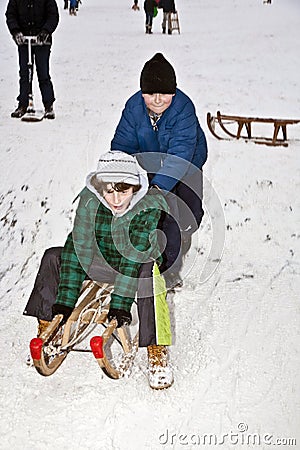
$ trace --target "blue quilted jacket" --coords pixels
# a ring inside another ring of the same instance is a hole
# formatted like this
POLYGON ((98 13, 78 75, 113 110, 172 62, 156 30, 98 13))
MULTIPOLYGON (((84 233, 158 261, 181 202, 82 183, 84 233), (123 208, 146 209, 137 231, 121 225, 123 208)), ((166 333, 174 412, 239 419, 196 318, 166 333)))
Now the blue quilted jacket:
POLYGON ((179 180, 183 180, 194 172, 195 168, 201 168, 207 159, 207 146, 206 139, 195 112, 195 108, 191 100, 180 90, 176 88, 176 94, 173 98, 172 102, 157 123, 157 127, 153 127, 141 92, 140 90, 127 101, 113 139, 111 143, 111 149, 123 151, 130 154, 136 154, 140 163, 148 173, 155 175, 150 183, 156 185, 165 190, 170 191, 179 180))

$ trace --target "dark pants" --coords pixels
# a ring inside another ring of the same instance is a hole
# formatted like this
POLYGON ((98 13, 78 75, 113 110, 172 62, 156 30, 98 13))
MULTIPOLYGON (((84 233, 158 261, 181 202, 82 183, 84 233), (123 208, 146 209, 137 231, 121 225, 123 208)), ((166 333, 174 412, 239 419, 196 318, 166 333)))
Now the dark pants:
MULTIPOLYGON (((36 317, 42 320, 52 320, 52 307, 56 299, 60 278, 61 255, 62 247, 54 247, 46 250, 43 256, 33 289, 23 314, 36 317)), ((139 346, 142 347, 156 343, 156 325, 154 301, 152 278, 153 262, 142 264, 140 271, 137 294, 137 302, 139 321, 139 346)), ((115 270, 94 261, 89 271, 90 278, 96 281, 113 284, 117 273, 115 270)))
POLYGON ((178 182, 172 192, 166 196, 167 201, 169 205, 170 214, 163 214, 160 223, 159 228, 164 232, 166 239, 165 249, 163 254, 164 260, 162 271, 170 270, 170 272, 179 272, 182 266, 183 250, 183 241, 191 238, 191 236, 200 226, 204 213, 202 206, 203 188, 202 172, 198 171, 196 173, 178 182))
MULTIPOLYGON (((55 100, 54 92, 49 70, 49 62, 51 49, 51 45, 45 45, 39 46, 32 46, 32 53, 35 64, 43 105, 46 107, 52 104, 55 100)), ((21 106, 28 106, 28 99, 30 87, 29 84, 28 61, 28 45, 24 45, 18 46, 19 60, 19 96, 16 98, 21 106)))
POLYGON ((168 22, 168 30, 171 31, 172 31, 172 27, 171 16, 172 12, 171 11, 167 12, 163 12, 163 18, 162 27, 164 31, 166 29, 166 25, 168 22))
POLYGON ((145 15, 146 13, 146 29, 148 26, 151 30, 152 26, 153 18, 153 14, 151 13, 147 13, 146 11, 145 15))

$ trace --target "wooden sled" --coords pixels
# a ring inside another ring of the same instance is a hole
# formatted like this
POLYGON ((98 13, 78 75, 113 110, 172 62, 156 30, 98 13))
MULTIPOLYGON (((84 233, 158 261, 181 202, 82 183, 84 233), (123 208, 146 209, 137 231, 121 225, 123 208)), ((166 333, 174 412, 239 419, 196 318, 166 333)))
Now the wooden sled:
POLYGON ((288 119, 278 119, 268 118, 248 117, 227 115, 221 114, 219 110, 216 116, 212 116, 208 111, 207 116, 207 124, 210 131, 216 138, 220 140, 243 139, 247 141, 252 141, 258 144, 262 144, 272 146, 288 146, 287 131, 287 125, 296 124, 300 122, 300 120, 288 119), (252 126, 254 123, 267 124, 273 124, 273 137, 252 136, 252 126), (216 124, 221 129, 224 134, 220 135, 216 130, 216 124), (282 138, 277 137, 281 128, 282 134, 282 138), (243 129, 246 129, 246 134, 242 134, 243 129))
POLYGON ((179 35, 180 33, 180 29, 178 13, 177 11, 175 12, 173 12, 172 11, 170 20, 171 24, 171 32, 177 30, 179 35))
POLYGON ((110 295, 114 287, 107 284, 98 284, 92 281, 87 281, 84 285, 79 300, 79 304, 74 309, 66 324, 62 326, 61 323, 63 316, 59 315, 55 316, 46 329, 39 337, 31 340, 30 345, 30 350, 34 366, 39 373, 44 376, 48 376, 54 373, 62 363, 70 351, 81 351, 75 347, 86 338, 95 329, 97 325, 103 325, 105 330, 102 335, 93 336, 90 341, 91 350, 80 350, 83 351, 92 351, 100 367, 107 376, 113 379, 118 379, 125 375, 132 365, 138 348, 138 332, 132 340, 129 334, 127 327, 116 328, 117 324, 116 319, 106 324, 109 307, 110 295))

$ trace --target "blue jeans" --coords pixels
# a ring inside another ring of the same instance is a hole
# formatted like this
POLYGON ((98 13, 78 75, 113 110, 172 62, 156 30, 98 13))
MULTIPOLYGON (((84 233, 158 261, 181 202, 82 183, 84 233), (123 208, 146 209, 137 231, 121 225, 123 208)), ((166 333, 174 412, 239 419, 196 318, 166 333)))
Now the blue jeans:
MULTIPOLYGON (((41 46, 32 46, 32 53, 35 64, 42 100, 45 107, 51 105, 55 100, 54 92, 49 70, 49 63, 51 47, 50 45, 43 45, 41 46)), ((19 95, 17 99, 20 105, 24 106, 28 106, 28 98, 30 86, 29 85, 28 60, 28 45, 24 45, 18 46, 19 62, 19 95)))
POLYGON ((153 15, 152 13, 147 13, 146 11, 146 28, 147 26, 151 28, 152 27, 153 15))

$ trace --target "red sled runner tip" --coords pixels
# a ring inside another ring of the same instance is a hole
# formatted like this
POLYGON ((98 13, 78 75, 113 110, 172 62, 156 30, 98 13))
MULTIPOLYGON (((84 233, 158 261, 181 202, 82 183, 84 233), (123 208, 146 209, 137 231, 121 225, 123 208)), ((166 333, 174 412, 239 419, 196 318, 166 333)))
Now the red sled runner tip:
POLYGON ((30 343, 30 351, 32 359, 36 360, 40 360, 41 359, 41 355, 43 343, 42 339, 38 338, 33 338, 30 343))
POLYGON ((104 355, 103 350, 103 337, 101 336, 93 336, 95 337, 91 338, 90 343, 91 349, 96 359, 100 359, 103 358, 104 355))

